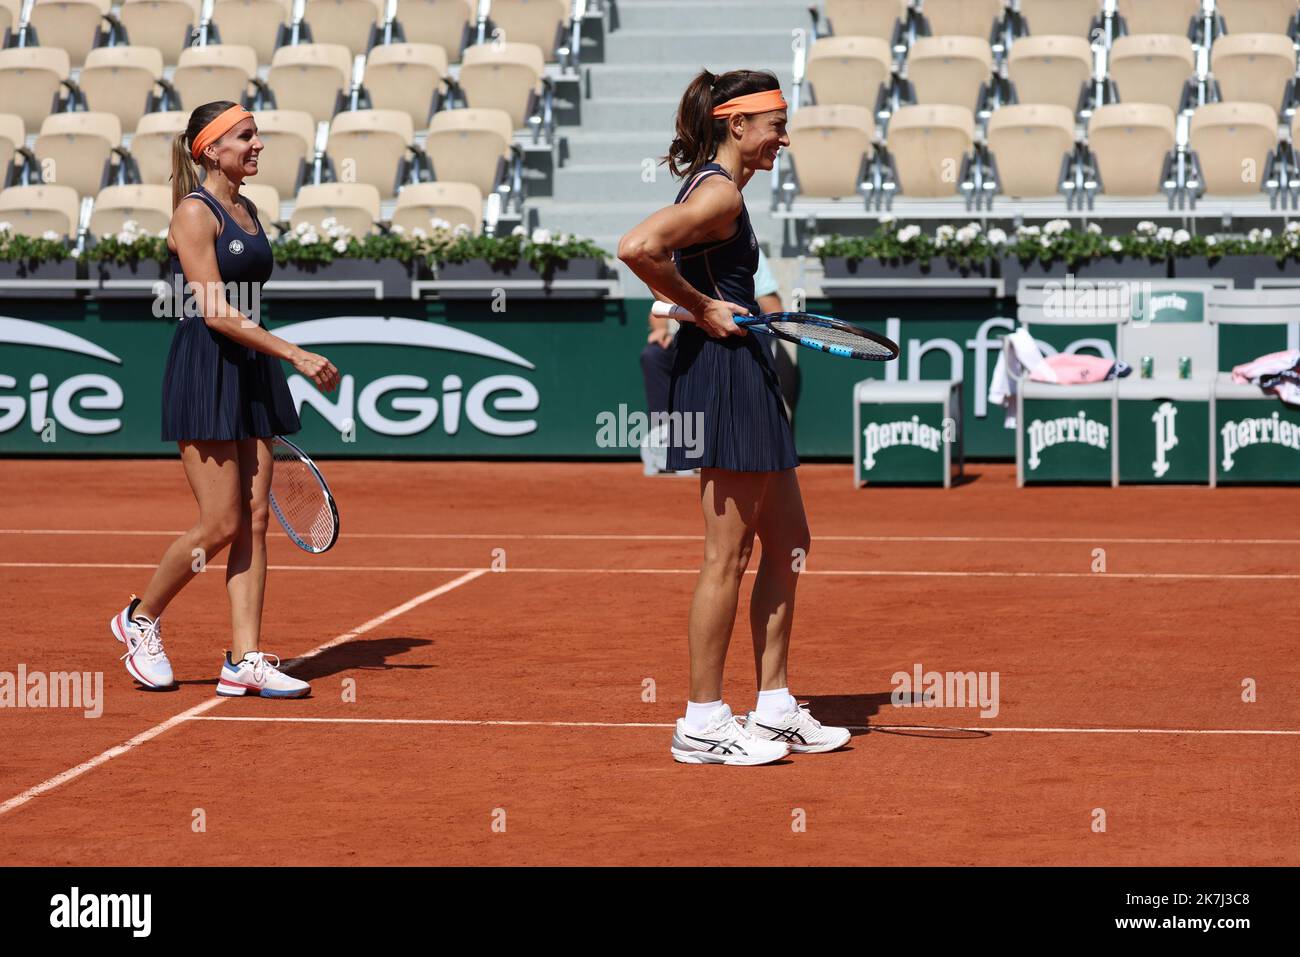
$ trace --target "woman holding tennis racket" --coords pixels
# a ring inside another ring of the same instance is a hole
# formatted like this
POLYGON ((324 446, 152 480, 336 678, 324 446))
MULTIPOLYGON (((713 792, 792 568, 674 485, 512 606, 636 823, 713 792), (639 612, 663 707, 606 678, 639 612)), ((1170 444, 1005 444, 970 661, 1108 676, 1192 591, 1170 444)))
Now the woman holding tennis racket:
POLYGON ((198 106, 172 144, 173 215, 168 238, 172 269, 196 308, 181 311, 162 382, 163 440, 178 442, 184 470, 199 507, 198 521, 168 547, 147 589, 110 621, 113 635, 127 646, 123 659, 130 674, 149 689, 172 685, 172 670, 163 646, 160 618, 167 606, 197 572, 227 546, 226 581, 231 610, 232 640, 218 679, 217 694, 296 698, 308 693, 310 685, 279 670, 279 659, 260 650, 260 629, 266 574, 266 534, 275 436, 298 431, 300 424, 279 359, 286 360, 325 393, 335 388, 340 374, 333 364, 274 335, 229 300, 229 291, 238 291, 237 303, 259 302, 260 285, 273 273, 272 251, 252 203, 238 192, 245 177, 256 175, 262 146, 252 114, 232 102, 220 101, 198 106), (200 167, 206 172, 201 186, 197 174, 200 167))
POLYGON ((619 257, 649 286, 656 298, 683 307, 670 393, 670 411, 689 417, 702 428, 703 443, 669 442, 667 469, 700 468, 706 549, 689 616, 690 686, 686 715, 677 722, 670 752, 678 762, 756 765, 778 760, 790 752, 830 752, 849 741, 849 730, 823 726, 788 693, 787 660, 798 573, 807 554, 810 538, 795 469, 799 464, 776 373, 767 350, 734 319, 758 313, 753 287, 759 247, 740 192, 756 171, 772 169, 779 148, 788 145, 786 103, 773 73, 741 70, 715 75, 705 70, 690 83, 679 104, 675 137, 665 158, 671 172, 684 181, 674 205, 659 210, 620 239, 619 257), (756 534, 763 546, 751 602, 750 619, 759 689, 756 707, 742 723, 722 700, 723 671, 741 584, 756 534))

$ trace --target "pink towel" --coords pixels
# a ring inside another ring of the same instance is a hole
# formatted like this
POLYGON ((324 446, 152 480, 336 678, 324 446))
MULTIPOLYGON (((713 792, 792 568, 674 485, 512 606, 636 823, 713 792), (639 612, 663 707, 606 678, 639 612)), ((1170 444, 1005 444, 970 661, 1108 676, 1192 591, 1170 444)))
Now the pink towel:
POLYGON ((1048 356, 1044 362, 1054 372, 1054 378, 1040 366, 1032 372, 1030 378, 1040 382, 1055 382, 1059 384, 1081 384, 1104 381, 1114 365, 1114 361, 1094 355, 1068 353, 1048 356))
POLYGON ((1300 350, 1286 350, 1261 356, 1250 362, 1235 366, 1232 371, 1233 381, 1239 384, 1258 383, 1260 378, 1269 375, 1273 375, 1295 367, 1300 361, 1300 350))

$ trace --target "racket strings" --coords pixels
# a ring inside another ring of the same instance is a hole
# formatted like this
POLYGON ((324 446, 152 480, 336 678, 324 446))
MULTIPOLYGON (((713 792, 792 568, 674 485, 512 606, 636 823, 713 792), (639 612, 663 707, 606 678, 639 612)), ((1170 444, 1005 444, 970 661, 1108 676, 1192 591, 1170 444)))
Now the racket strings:
POLYGON ((286 524, 302 539, 317 549, 323 549, 331 542, 334 530, 334 519, 325 494, 311 469, 290 448, 276 443, 274 457, 275 463, 272 481, 272 492, 277 508, 286 524))
POLYGON ((894 353, 888 346, 855 332, 832 326, 791 319, 777 319, 767 323, 771 328, 796 338, 814 340, 832 347, 837 346, 863 356, 893 358, 894 353))

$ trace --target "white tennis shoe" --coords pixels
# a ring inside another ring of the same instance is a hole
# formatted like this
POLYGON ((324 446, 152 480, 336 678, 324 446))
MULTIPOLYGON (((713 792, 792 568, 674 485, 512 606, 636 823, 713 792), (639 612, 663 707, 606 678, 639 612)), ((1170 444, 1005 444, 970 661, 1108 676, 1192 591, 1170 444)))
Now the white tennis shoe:
POLYGON ((760 765, 781 759, 789 753, 789 747, 783 742, 758 737, 749 731, 733 714, 727 705, 723 704, 712 713, 702 731, 688 730, 684 718, 678 719, 673 737, 671 750, 673 758, 680 763, 697 764, 717 764, 747 766, 760 765))
POLYGON ((849 729, 841 727, 824 726, 811 715, 807 708, 797 706, 777 721, 760 718, 756 712, 750 712, 747 717, 746 726, 747 731, 760 739, 787 743, 792 753, 821 753, 835 750, 847 744, 851 736, 849 729))
POLYGON ((115 638, 126 646, 126 651, 121 657, 129 674, 146 687, 155 689, 169 687, 174 683, 173 672, 163 646, 160 617, 153 621, 132 617, 141 600, 132 594, 129 604, 110 621, 110 629, 115 638))
POLYGON ((290 676, 279 670, 280 660, 277 656, 257 651, 248 653, 238 662, 232 662, 228 651, 219 677, 216 693, 222 696, 240 696, 249 695, 280 698, 295 698, 307 695, 311 686, 306 682, 290 676))

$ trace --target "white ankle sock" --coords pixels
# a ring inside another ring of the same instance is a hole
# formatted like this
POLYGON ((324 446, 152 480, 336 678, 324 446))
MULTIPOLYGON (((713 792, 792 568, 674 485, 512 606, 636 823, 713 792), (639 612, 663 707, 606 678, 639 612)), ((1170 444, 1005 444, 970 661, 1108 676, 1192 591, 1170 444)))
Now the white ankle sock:
POLYGON ((708 719, 724 702, 720 699, 712 702, 700 703, 688 701, 685 716, 685 724, 689 730, 704 731, 708 719))
POLYGON ((761 717, 777 719, 787 714, 797 706, 797 701, 790 694, 788 688, 783 688, 759 691, 755 712, 761 717))

